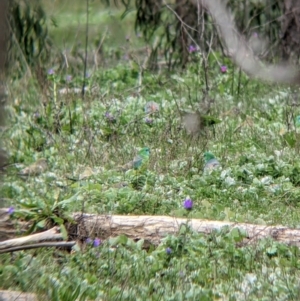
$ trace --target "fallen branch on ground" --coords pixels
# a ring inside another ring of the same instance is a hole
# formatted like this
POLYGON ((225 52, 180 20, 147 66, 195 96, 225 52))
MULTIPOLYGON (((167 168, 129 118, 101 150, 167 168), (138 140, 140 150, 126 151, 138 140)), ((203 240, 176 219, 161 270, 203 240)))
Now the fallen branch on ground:
MULTIPOLYGON (((73 218, 76 224, 72 223, 68 229, 68 236, 75 240, 82 242, 89 238, 93 238, 97 237, 104 240, 108 238, 117 236, 124 235, 136 241, 143 239, 146 247, 148 244, 158 245, 165 236, 170 235, 177 235, 183 225, 188 225, 193 231, 204 234, 209 234, 214 231, 227 227, 230 232, 233 229, 239 229, 243 234, 244 237, 243 244, 250 244, 255 242, 259 239, 266 238, 270 238, 279 242, 300 247, 300 230, 288 228, 280 225, 272 226, 230 222, 170 217, 166 216, 132 216, 110 215, 102 215, 74 213, 73 218)), ((24 249, 24 246, 41 247, 50 246, 38 242, 43 242, 64 239, 57 226, 44 232, 24 237, 17 238, 0 242, 0 250, 7 250, 14 251, 12 248, 24 249), (35 246, 31 244, 37 243, 35 246)), ((74 241, 68 243, 74 245, 74 241)))
POLYGON ((77 223, 77 233, 78 237, 97 237, 104 239, 123 234, 134 240, 138 240, 142 239, 151 244, 158 245, 162 239, 168 235, 174 235, 178 234, 181 226, 188 225, 193 231, 204 234, 208 234, 216 230, 220 230, 224 227, 228 227, 231 230, 236 228, 247 234, 244 243, 253 243, 262 238, 271 238, 279 242, 300 247, 300 230, 288 228, 280 225, 272 226, 230 222, 222 221, 215 221, 195 219, 180 218, 164 216, 130 216, 108 215, 106 216, 100 215, 75 213, 73 217, 77 223))
POLYGON ((71 249, 76 243, 75 241, 70 241, 72 242, 53 242, 39 243, 21 246, 3 249, 4 250, 0 250, 0 254, 7 253, 9 253, 17 251, 29 249, 44 248, 55 247, 71 249))
POLYGON ((0 290, 0 300, 3 301, 14 301, 12 300, 21 301, 38 301, 37 295, 32 293, 26 293, 18 291, 12 291, 4 290, 0 290))
POLYGON ((11 239, 4 241, 0 242, 0 250, 1 250, 14 247, 19 247, 25 245, 29 245, 29 244, 38 242, 43 241, 47 241, 52 240, 50 241, 57 240, 62 240, 63 238, 62 234, 60 232, 59 227, 54 227, 46 231, 39 233, 18 238, 11 239))

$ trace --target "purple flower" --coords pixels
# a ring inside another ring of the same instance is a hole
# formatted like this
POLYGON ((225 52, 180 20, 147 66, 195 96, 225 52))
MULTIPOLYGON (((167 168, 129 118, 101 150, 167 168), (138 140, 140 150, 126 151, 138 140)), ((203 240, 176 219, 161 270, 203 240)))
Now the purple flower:
POLYGON ((7 211, 8 215, 12 215, 14 213, 15 209, 14 207, 9 207, 7 211))
POLYGON ((41 115, 37 110, 33 115, 34 118, 37 119, 41 117, 41 115))
POLYGON ((254 38, 258 38, 258 33, 257 32, 253 32, 253 34, 252 34, 254 38))
POLYGON ((172 249, 169 247, 167 247, 166 250, 166 254, 170 255, 172 253, 172 249))
POLYGON ((67 82, 71 82, 72 80, 72 76, 70 75, 66 75, 66 80, 67 82))
POLYGON ((222 73, 226 73, 227 71, 227 66, 223 65, 220 67, 220 70, 222 73))
POLYGON ((87 245, 88 244, 92 243, 92 239, 91 238, 87 238, 86 241, 87 245))
POLYGON ((101 240, 99 238, 95 238, 93 244, 94 247, 99 247, 101 243, 101 240))
POLYGON ((183 203, 183 207, 188 210, 191 210, 193 207, 193 201, 190 199, 185 199, 183 203))
POLYGON ((153 119, 147 118, 145 118, 145 123, 148 125, 152 125, 153 123, 153 119))
POLYGON ((195 45, 190 45, 188 49, 189 53, 192 53, 197 51, 197 47, 193 46, 195 45))
POLYGON ((55 73, 53 69, 52 68, 47 71, 48 75, 54 75, 54 73, 55 73))
POLYGON ((111 122, 115 122, 116 120, 114 116, 109 112, 106 112, 105 115, 106 119, 111 122))

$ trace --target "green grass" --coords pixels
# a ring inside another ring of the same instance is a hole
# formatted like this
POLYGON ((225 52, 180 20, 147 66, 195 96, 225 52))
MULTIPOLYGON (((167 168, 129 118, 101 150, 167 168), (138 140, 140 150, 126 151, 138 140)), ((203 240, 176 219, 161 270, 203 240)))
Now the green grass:
MULTIPOLYGON (((89 26, 88 31, 89 49, 96 49, 102 40, 102 51, 107 52, 121 52, 129 48, 135 49, 145 45, 141 38, 137 36, 134 30, 134 26, 135 10, 134 10, 122 17, 123 13, 123 7, 119 4, 117 7, 113 4, 108 7, 100 1, 91 1, 89 7, 89 26)), ((70 51, 75 48, 80 50, 84 47, 86 40, 86 1, 64 1, 60 4, 54 2, 44 1, 43 5, 46 10, 49 21, 49 34, 55 46, 70 51)))
MULTIPOLYGON (((229 72, 221 75, 217 62, 211 56, 208 75, 211 89, 209 95, 212 100, 210 115, 222 120, 219 124, 201 130, 197 137, 191 137, 186 132, 180 118, 180 111, 194 111, 203 105, 204 74, 197 54, 192 54, 193 61, 185 71, 151 73, 145 69, 140 82, 140 69, 137 63, 130 60, 113 67, 94 71, 88 79, 88 91, 83 101, 80 94, 59 94, 60 88, 81 88, 82 79, 74 73, 71 82, 66 83, 64 71, 48 77, 46 84, 47 93, 42 93, 35 83, 22 80, 11 83, 12 100, 7 106, 8 121, 2 137, 11 164, 3 178, 1 193, 6 205, 16 207, 12 217, 30 220, 38 231, 46 225, 62 225, 72 212, 81 211, 97 214, 162 215, 272 225, 278 224, 298 228, 300 217, 300 196, 299 129, 294 126, 293 120, 300 112, 297 106, 291 105, 291 88, 266 84, 243 75, 240 80, 231 63, 225 60, 229 72), (121 171, 119 167, 132 159, 140 148, 146 146, 151 150, 149 167, 138 171, 121 171), (48 158, 49 169, 39 176, 22 179, 16 174, 23 168, 40 158, 48 158), (203 152, 211 150, 221 163, 222 169, 207 174, 203 172, 203 152), (154 116, 145 116, 144 106, 149 100, 160 104, 160 111, 154 116), (194 205, 191 211, 183 209, 183 200, 191 197, 194 205), (89 177, 80 179, 89 167, 94 173, 89 177), (104 117, 107 111, 114 119, 104 117), (151 118, 152 124, 146 123, 146 118, 151 118), (241 90, 237 94, 239 79, 241 90)), ((88 243, 84 252, 77 249, 71 254, 51 249, 16 252, 14 256, 2 255, 0 261, 0 288, 35 292, 43 296, 42 300, 74 300, 79 296, 84 300, 299 300, 299 249, 266 239, 247 246, 239 246, 244 236, 237 231, 223 229, 206 236, 194 233, 185 225, 176 236, 167 236, 159 245, 144 249, 143 241, 135 242, 122 236, 104 241, 97 248, 88 243)), ((61 26, 53 34, 63 41, 64 23, 76 27, 77 21, 83 22, 84 13, 76 13, 71 25, 68 20, 69 6, 56 17, 61 26)), ((101 13, 93 12, 91 20, 101 13)), ((83 8, 75 4, 74 10, 83 8)), ((82 242, 89 237, 79 237, 82 242)))

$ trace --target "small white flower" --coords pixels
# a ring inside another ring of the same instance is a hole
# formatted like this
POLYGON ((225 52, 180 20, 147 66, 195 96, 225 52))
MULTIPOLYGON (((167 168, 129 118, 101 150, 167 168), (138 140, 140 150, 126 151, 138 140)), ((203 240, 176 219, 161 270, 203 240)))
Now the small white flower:
POLYGON ((231 186, 235 185, 236 181, 234 180, 235 179, 229 176, 228 175, 225 179, 225 181, 224 181, 227 186, 231 186))
POLYGON ((261 179, 261 183, 264 185, 268 185, 271 184, 272 180, 272 177, 268 176, 266 176, 261 179))

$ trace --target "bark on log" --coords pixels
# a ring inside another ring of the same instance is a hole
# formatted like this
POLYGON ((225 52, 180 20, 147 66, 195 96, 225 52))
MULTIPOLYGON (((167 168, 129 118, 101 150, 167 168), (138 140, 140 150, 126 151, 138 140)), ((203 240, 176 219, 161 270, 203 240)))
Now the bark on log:
POLYGON ((56 240, 60 240, 63 238, 58 227, 54 227, 44 232, 39 233, 23 237, 8 240, 1 242, 0 243, 0 250, 8 248, 17 247, 22 245, 26 245, 37 242, 43 241, 56 240))
POLYGON ((33 244, 27 245, 22 245, 13 247, 9 247, 4 249, 0 249, 0 254, 7 253, 16 252, 16 251, 32 249, 41 248, 51 248, 49 247, 56 248, 70 249, 77 243, 74 241, 70 242, 46 242, 33 244))
MULTIPOLYGON (((131 216, 109 215, 101 215, 74 213, 73 216, 75 223, 70 224, 67 230, 69 239, 84 242, 88 237, 105 239, 123 234, 136 241, 144 238, 145 246, 151 244, 158 245, 165 236, 178 234, 180 229, 184 225, 188 225, 193 231, 204 234, 208 234, 216 230, 220 230, 224 227, 228 227, 229 230, 238 229, 245 233, 244 243, 252 243, 262 238, 271 238, 279 242, 300 247, 300 229, 293 229, 279 225, 273 226, 248 224, 246 223, 237 223, 222 221, 215 221, 195 219, 180 218, 164 216, 131 216)), ((62 240, 62 236, 57 226, 47 231, 29 236, 5 241, 0 243, 0 250, 19 246, 41 241, 58 240, 62 240)))
POLYGON ((0 301, 38 301, 38 299, 35 294, 29 293, 25 293, 17 291, 10 291, 0 290, 0 301))
POLYGON ((258 225, 242 223, 238 223, 219 221, 179 218, 163 216, 120 216, 116 215, 108 216, 102 216, 90 214, 85 214, 77 213, 72 216, 77 222, 77 229, 76 234, 80 237, 84 238, 89 237, 98 237, 102 239, 123 234, 134 240, 144 239, 148 243, 156 245, 160 243, 161 239, 170 234, 176 235, 179 231, 181 226, 185 225, 189 225, 191 229, 199 233, 208 234, 215 230, 219 230, 225 226, 231 229, 237 228, 246 233, 245 243, 251 243, 263 238, 271 238, 277 241, 290 245, 295 245, 300 247, 300 230, 288 228, 280 225, 274 226, 258 225))

